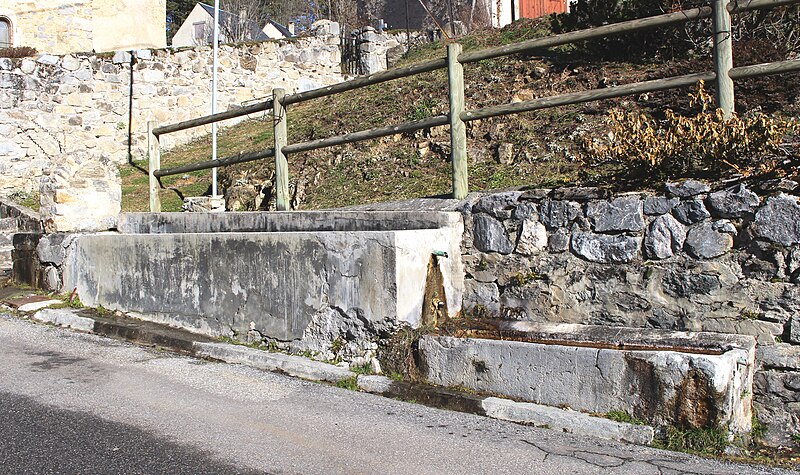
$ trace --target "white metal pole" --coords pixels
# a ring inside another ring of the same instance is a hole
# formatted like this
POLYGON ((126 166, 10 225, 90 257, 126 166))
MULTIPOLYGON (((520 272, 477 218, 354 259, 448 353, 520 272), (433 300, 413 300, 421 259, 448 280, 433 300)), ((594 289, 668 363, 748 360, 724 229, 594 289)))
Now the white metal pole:
MULTIPOLYGON (((211 113, 215 114, 217 110, 218 66, 219 29, 219 0, 215 0, 214 7, 213 47, 212 85, 211 109, 211 113)), ((212 123, 212 160, 217 160, 217 133, 218 129, 217 122, 212 123)), ((218 193, 217 186, 217 168, 212 168, 212 197, 216 197, 218 193)))

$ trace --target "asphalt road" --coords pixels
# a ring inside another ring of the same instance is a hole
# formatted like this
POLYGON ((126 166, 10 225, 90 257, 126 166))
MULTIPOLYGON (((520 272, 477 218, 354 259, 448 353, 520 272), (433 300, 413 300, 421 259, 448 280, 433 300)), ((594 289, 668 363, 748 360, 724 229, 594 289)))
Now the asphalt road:
POLYGON ((726 463, 652 449, 579 437, 465 414, 444 411, 305 381, 240 366, 206 362, 0 315, 0 473, 79 473, 83 474, 132 473, 295 473, 466 474, 471 473, 548 474, 663 474, 696 473, 722 474, 791 473, 786 471, 726 463))

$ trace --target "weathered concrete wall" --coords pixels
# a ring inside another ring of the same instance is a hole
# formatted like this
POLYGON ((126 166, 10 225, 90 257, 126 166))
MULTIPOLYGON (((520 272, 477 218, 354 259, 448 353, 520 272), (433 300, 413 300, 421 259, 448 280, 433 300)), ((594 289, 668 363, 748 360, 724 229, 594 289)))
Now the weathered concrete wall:
MULTIPOLYGON (((225 215, 205 215, 222 232, 198 233, 197 229, 209 226, 196 220, 202 215, 189 214, 191 221, 182 233, 174 227, 166 234, 49 234, 35 244, 44 275, 53 274, 64 280, 54 287, 66 292, 76 288, 84 304, 141 313, 141 317, 181 325, 202 333, 291 342, 295 347, 329 354, 334 341, 340 340, 344 347, 335 355, 341 357, 371 356, 378 338, 385 338, 403 322, 417 327, 421 322, 430 261, 434 260, 442 273, 447 307, 451 315, 459 312, 463 289, 463 269, 459 256, 459 240, 463 230, 458 213, 439 213, 427 220, 418 212, 416 220, 425 229, 391 230, 392 214, 387 212, 375 217, 387 230, 359 230, 359 220, 346 221, 353 213, 329 214, 329 219, 347 231, 314 231, 316 213, 306 220, 305 213, 276 213, 278 226, 290 226, 294 232, 239 232, 242 227, 271 217, 271 213, 232 213, 231 226, 224 225, 225 215), (435 252, 449 254, 450 258, 431 258, 435 252)), ((121 219, 122 228, 144 230, 143 215, 121 219)), ((402 225, 411 217, 401 213, 394 224, 402 225)))
MULTIPOLYGON (((559 407, 567 406, 578 411, 603 414, 612 411, 623 411, 654 425, 675 425, 687 427, 728 427, 733 432, 742 433, 750 430, 752 415, 751 407, 754 353, 754 340, 742 339, 742 348, 732 348, 719 355, 694 354, 672 351, 648 351, 598 348, 483 339, 465 339, 425 336, 420 341, 423 373, 429 381, 440 385, 472 388, 493 394, 500 394, 519 400, 559 407)), ((715 338, 715 334, 705 334, 706 340, 715 338)))
MULTIPOLYGON (((111 57, 91 54, 75 54, 62 56, 42 55, 35 59, 0 59, 0 194, 38 190, 38 179, 51 164, 61 162, 64 155, 80 152, 90 154, 96 161, 105 158, 114 163, 122 163, 129 159, 140 160, 147 157, 146 123, 152 119, 164 124, 208 114, 210 110, 211 48, 200 47, 195 49, 139 51, 136 58, 122 52, 111 57)), ((271 95, 273 87, 283 87, 289 92, 312 89, 341 81, 338 37, 312 37, 301 39, 237 46, 222 46, 220 50, 219 111, 239 107, 242 103, 271 95)), ((162 137, 162 146, 168 148, 210 131, 207 126, 162 137)))
MULTIPOLYGON (((760 345, 775 345, 777 340, 800 345, 800 206, 797 198, 798 184, 790 180, 777 180, 713 191, 703 183, 691 182, 667 185, 665 194, 632 193, 612 198, 604 190, 584 188, 516 191, 474 198, 463 207, 466 231, 463 249, 466 271, 464 307, 468 312, 481 317, 556 322, 740 334, 756 337, 760 345)), ((786 400, 800 401, 799 388, 768 383, 756 375, 756 406, 762 408, 758 415, 769 425, 769 440, 791 443, 787 420, 796 428, 800 422, 800 408, 786 400)), ((798 373, 787 366, 785 378, 794 381, 798 373)))

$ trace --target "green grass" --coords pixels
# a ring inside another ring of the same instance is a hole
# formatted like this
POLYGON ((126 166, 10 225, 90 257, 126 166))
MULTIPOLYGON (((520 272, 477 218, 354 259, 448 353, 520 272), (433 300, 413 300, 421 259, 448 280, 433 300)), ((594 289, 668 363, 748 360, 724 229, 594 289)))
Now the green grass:
POLYGON ((613 410, 615 411, 610 411, 604 415, 604 417, 611 420, 616 422, 632 424, 637 425, 646 425, 646 422, 631 415, 625 411, 617 410, 613 410))
POLYGON ((358 391, 359 390, 357 382, 357 376, 353 376, 345 379, 339 380, 336 384, 337 387, 354 391, 358 391))
POLYGON ((724 454, 725 450, 729 446, 728 431, 723 428, 684 429, 675 427, 667 427, 665 432, 663 438, 654 442, 654 446, 668 450, 677 451, 706 456, 718 456, 724 454))

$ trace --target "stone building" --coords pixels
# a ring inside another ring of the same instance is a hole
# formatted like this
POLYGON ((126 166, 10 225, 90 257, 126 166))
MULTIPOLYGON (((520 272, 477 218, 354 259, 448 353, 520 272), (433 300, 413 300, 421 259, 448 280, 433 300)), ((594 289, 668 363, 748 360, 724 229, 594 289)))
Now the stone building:
POLYGON ((151 48, 160 48, 166 46, 166 0, 0 0, 0 46, 32 47, 41 52, 59 54, 74 52, 102 52, 151 48))

